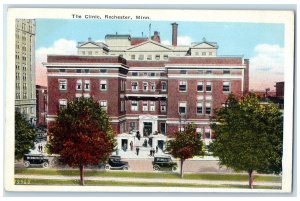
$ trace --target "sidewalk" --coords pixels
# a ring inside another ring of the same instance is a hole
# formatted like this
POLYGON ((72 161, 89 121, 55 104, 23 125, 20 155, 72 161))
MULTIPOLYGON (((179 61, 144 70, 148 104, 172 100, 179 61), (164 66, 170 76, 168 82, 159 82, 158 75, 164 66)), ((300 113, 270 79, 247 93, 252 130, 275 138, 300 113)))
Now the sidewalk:
MULTIPOLYGON (((128 182, 161 183, 191 184, 212 185, 248 185, 248 181, 228 181, 208 180, 198 180, 176 179, 166 179, 164 180, 160 178, 157 179, 153 178, 136 178, 104 177, 100 177, 90 176, 92 177, 85 176, 85 181, 99 181, 97 180, 106 181, 128 182)), ((79 175, 77 176, 62 176, 54 175, 56 176, 42 175, 26 175, 18 174, 14 177, 20 179, 39 179, 60 180, 79 180, 79 175)), ((276 186, 279 187, 281 186, 281 182, 254 182, 254 186, 255 185, 276 186)))

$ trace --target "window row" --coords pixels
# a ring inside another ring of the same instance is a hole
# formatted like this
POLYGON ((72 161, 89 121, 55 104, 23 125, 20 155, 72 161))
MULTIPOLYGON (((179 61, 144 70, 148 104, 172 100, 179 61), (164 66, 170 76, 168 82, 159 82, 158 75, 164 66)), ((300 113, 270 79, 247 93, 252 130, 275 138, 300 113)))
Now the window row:
MULTIPOLYGON (((207 83, 201 82, 197 82, 197 92, 212 92, 212 83, 210 82, 205 82, 207 83)), ((188 85, 187 81, 180 81, 179 84, 179 91, 182 92, 187 92, 188 85)), ((223 83, 223 92, 230 92, 230 82, 226 81, 224 82, 223 83)))
MULTIPOLYGON (((205 105, 201 102, 197 102, 196 105, 196 113, 197 115, 201 115, 205 114, 208 115, 212 114, 212 104, 210 102, 206 102, 205 105)), ((178 107, 178 111, 180 115, 187 114, 187 103, 185 102, 179 102, 178 107)))
MULTIPOLYGON (((91 85, 90 80, 77 80, 76 83, 76 90, 79 91, 83 90, 88 91, 90 91, 91 87, 91 85)), ((108 87, 107 80, 100 80, 100 82, 99 87, 100 91, 107 91, 108 87)), ((62 90, 67 90, 67 80, 59 80, 59 89, 62 90)))
MULTIPOLYGON (((154 101, 142 101, 142 111, 152 111, 150 112, 156 111, 156 102, 154 101)), ((131 103, 131 111, 139 111, 139 107, 138 104, 139 102, 135 100, 132 100, 131 103)), ((166 112, 167 108, 166 109, 167 105, 166 107, 166 101, 160 101, 160 111, 162 112, 166 112)))
MULTIPOLYGON (((75 72, 78 73, 90 73, 90 69, 76 69, 75 72)), ((109 72, 108 71, 107 69, 99 69, 99 72, 104 74, 105 73, 109 72)), ((60 72, 66 72, 66 69, 59 69, 60 72)), ((74 70, 69 70, 69 72, 74 72, 74 70)))
MULTIPOLYGON (((142 90, 144 91, 148 91, 149 90, 153 92, 157 91, 156 90, 156 83, 154 82, 149 82, 151 83, 145 82, 143 82, 142 90)), ((132 91, 139 91, 139 83, 134 81, 135 82, 131 82, 131 87, 132 91)), ((165 82, 161 82, 161 91, 167 91, 167 83, 165 82)))
MULTIPOLYGON (((200 74, 212 74, 213 72, 214 71, 218 71, 218 75, 220 70, 201 70, 197 70, 197 73, 200 74)), ((223 72, 223 74, 231 74, 231 70, 227 69, 224 69, 223 72)), ((187 70, 180 70, 179 73, 182 74, 189 74, 187 70)), ((195 72, 192 72, 193 75, 195 72)))
MULTIPOLYGON (((59 107, 60 111, 61 109, 65 109, 67 106, 67 99, 60 99, 59 102, 59 107)), ((101 100, 100 99, 99 104, 104 111, 107 111, 107 100, 101 100)))
POLYGON ((138 55, 132 54, 130 57, 131 60, 149 60, 147 61, 154 60, 168 60, 169 56, 166 54, 162 56, 159 54, 154 55, 148 54, 149 55, 140 54, 138 55))

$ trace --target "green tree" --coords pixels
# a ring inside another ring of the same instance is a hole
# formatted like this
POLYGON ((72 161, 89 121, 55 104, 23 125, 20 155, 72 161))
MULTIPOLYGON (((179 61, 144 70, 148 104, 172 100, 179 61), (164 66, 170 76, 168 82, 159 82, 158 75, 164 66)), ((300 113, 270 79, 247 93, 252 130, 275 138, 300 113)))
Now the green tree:
POLYGON ((116 142, 114 138, 114 133, 110 124, 109 117, 105 111, 101 109, 99 103, 91 98, 87 99, 83 97, 69 101, 67 107, 59 111, 56 121, 49 129, 49 144, 48 146, 50 153, 59 154, 60 156, 60 161, 72 167, 79 167, 80 173, 80 185, 84 185, 84 167, 87 165, 97 165, 102 162, 105 162, 111 153, 116 145, 116 142))
POLYGON ((27 121, 25 116, 18 111, 15 111, 15 157, 16 159, 20 159, 24 156, 22 155, 29 153, 30 149, 33 149, 34 147, 34 143, 36 136, 35 130, 33 126, 27 121))
POLYGON ((216 113, 216 120, 211 124, 211 128, 215 131, 216 138, 210 146, 210 150, 214 156, 218 157, 220 161, 220 165, 224 165, 237 171, 244 171, 248 172, 249 178, 249 187, 253 189, 253 172, 256 171, 260 173, 272 173, 279 174, 282 170, 283 134, 283 118, 282 114, 277 106, 271 103, 265 104, 261 104, 253 93, 243 97, 239 101, 232 95, 229 96, 224 107, 219 109, 216 113))
POLYGON ((180 173, 182 179, 183 177, 183 164, 185 160, 193 157, 197 155, 204 155, 203 147, 203 143, 201 139, 196 132, 196 128, 194 124, 188 124, 185 130, 186 131, 179 131, 174 133, 174 138, 173 140, 169 140, 166 145, 166 150, 173 156, 180 159, 180 169, 181 167, 180 173))

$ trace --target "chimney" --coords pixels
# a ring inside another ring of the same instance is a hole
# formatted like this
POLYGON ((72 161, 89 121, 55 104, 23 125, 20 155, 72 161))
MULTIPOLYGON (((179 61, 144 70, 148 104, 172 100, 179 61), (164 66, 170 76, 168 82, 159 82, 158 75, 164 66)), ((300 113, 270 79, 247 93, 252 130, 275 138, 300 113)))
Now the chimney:
POLYGON ((177 46, 177 31, 178 25, 175 21, 173 24, 172 22, 172 46, 177 46))

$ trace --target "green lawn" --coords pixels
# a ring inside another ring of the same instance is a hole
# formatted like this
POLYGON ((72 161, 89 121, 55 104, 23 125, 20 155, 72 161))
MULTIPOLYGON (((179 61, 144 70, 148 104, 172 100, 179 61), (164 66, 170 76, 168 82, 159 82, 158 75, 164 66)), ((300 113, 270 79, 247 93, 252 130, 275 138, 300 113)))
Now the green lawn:
MULTIPOLYGON (((92 176, 108 177, 143 178, 150 178, 173 179, 179 179, 180 175, 177 173, 173 173, 151 172, 137 172, 115 171, 106 171, 86 170, 84 174, 86 178, 87 177, 92 176)), ((248 175, 244 174, 222 174, 194 173, 184 173, 184 179, 197 180, 220 180, 225 181, 223 180, 230 181, 248 181, 248 175)), ((75 176, 79 176, 79 170, 67 170, 45 169, 16 169, 14 174, 35 175, 54 175, 75 176)), ((281 182, 281 177, 272 175, 273 176, 255 175, 254 181, 269 182, 281 182)))
MULTIPOLYGON (((86 180, 85 183, 86 186, 118 186, 139 187, 182 187, 203 188, 240 188, 249 189, 248 185, 218 185, 198 184, 194 184, 172 183, 159 183, 155 182, 151 183, 143 182, 127 182, 105 181, 92 181, 86 180)), ((26 179, 27 183, 27 185, 65 185, 63 186, 69 185, 71 186, 75 185, 79 185, 79 180, 64 180, 42 179, 26 179)), ((282 189, 279 187, 266 186, 258 185, 254 185, 254 189, 282 189)))

